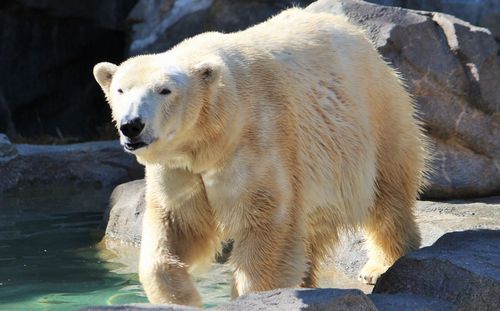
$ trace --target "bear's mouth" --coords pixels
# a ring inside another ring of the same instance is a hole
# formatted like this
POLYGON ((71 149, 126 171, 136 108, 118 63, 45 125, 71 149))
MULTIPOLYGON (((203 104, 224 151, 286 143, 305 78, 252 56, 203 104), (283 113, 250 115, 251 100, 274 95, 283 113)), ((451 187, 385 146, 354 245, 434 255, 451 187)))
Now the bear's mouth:
POLYGON ((146 147, 147 145, 146 143, 142 142, 137 142, 135 143, 126 143, 124 144, 124 148, 128 151, 134 151, 143 147, 146 147))

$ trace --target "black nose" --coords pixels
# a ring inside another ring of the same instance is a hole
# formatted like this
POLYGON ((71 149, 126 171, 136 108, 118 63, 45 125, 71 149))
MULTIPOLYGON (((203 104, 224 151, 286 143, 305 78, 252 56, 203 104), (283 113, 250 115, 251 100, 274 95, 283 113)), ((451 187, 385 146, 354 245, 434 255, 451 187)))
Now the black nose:
POLYGON ((135 118, 134 120, 128 121, 120 126, 120 130, 124 136, 128 137, 129 138, 134 138, 138 136, 141 132, 143 129, 145 125, 141 120, 140 118, 135 118))

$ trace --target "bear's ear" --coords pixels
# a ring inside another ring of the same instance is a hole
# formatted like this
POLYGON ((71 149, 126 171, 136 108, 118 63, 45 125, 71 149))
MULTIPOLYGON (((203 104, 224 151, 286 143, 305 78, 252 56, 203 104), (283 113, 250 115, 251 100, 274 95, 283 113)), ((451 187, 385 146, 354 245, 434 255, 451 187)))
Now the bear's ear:
POLYGON ((118 67, 117 65, 107 62, 103 62, 96 64, 93 69, 93 73, 96 80, 99 84, 106 95, 106 97, 109 93, 109 90, 110 86, 113 76, 116 71, 118 67))
POLYGON ((221 73, 222 65, 221 61, 216 59, 209 59, 211 60, 206 60, 199 63, 194 66, 193 67, 194 74, 205 84, 211 84, 219 79, 221 73))

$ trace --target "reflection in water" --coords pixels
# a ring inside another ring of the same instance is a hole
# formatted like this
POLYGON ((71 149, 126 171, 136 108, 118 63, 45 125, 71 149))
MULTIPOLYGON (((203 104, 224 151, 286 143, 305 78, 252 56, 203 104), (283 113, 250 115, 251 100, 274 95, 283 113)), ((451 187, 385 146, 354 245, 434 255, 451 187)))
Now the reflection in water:
MULTIPOLYGON (((0 310, 75 310, 88 306, 148 302, 137 278, 138 248, 109 242, 99 243, 104 233, 101 222, 104 211, 107 207, 110 190, 54 188, 46 189, 27 189, 16 193, 0 194, 0 310)), ((195 278, 206 308, 230 302, 230 272, 228 266, 216 264, 208 271, 195 278)), ((360 287, 358 283, 341 274, 330 271, 323 274, 321 278, 321 286, 344 288, 360 287)), ((368 292, 369 287, 360 289, 368 292)))

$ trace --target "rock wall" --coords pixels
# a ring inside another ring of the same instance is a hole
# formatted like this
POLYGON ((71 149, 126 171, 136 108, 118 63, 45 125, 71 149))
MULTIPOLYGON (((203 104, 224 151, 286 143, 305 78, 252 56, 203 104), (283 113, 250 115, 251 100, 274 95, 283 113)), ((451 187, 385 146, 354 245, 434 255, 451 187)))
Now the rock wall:
POLYGON ((97 0, 75 1, 41 0, 8 0, 0 2, 0 42, 2 46, 0 50, 0 91, 5 99, 5 104, 0 106, 0 131, 4 131, 7 123, 13 124, 18 134, 29 137, 46 135, 67 137, 72 136, 87 138, 96 137, 97 128, 108 122, 110 114, 99 89, 92 76, 92 68, 95 63, 105 60, 114 61, 123 61, 125 49, 125 18, 137 0, 113 0, 103 1, 97 0))
POLYGON ((10 140, 4 135, 0 133, 0 194, 7 191, 20 191, 31 186, 48 188, 61 186, 76 187, 89 186, 97 188, 109 188, 121 183, 144 176, 144 168, 138 164, 133 156, 125 153, 117 141, 104 141, 52 146, 44 145, 11 144, 10 140))
POLYGON ((365 0, 368 2, 389 6, 394 6, 417 10, 432 11, 446 13, 455 16, 472 24, 487 28, 491 31, 497 41, 500 41, 500 0, 431 0, 433 1, 425 0, 365 0))

